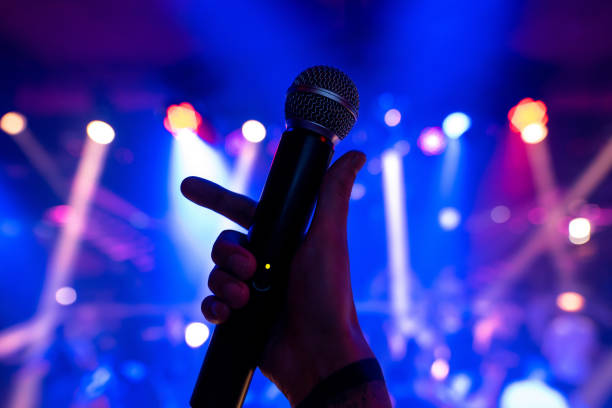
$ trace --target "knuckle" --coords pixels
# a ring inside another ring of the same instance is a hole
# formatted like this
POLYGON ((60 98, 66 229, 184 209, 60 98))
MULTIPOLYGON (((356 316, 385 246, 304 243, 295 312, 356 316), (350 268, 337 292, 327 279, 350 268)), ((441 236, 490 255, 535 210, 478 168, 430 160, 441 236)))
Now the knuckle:
POLYGON ((215 294, 219 293, 219 288, 222 278, 219 269, 215 267, 211 272, 209 275, 208 280, 208 286, 211 291, 215 294))
POLYGON ((217 238, 214 243, 212 248, 211 255, 213 262, 218 263, 222 259, 222 255, 227 244, 227 235, 224 230, 217 238))
POLYGON ((211 253, 211 257, 213 261, 217 264, 221 263, 229 256, 232 251, 232 248, 237 245, 239 238, 236 236, 242 235, 237 231, 229 230, 225 230, 220 233, 213 245, 211 253))
POLYGON ((231 255, 228 259, 228 267, 235 276, 239 278, 244 280, 249 278, 253 274, 255 269, 254 264, 254 260, 251 255, 242 252, 231 255))

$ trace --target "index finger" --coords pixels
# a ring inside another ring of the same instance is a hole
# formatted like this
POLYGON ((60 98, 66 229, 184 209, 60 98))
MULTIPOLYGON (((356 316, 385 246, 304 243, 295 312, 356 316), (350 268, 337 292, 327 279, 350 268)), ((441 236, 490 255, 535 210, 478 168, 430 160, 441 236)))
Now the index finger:
POLYGON ((247 229, 252 225, 257 203, 253 200, 245 196, 235 193, 220 186, 210 181, 197 177, 192 176, 183 180, 180 187, 183 195, 191 201, 201 206, 205 207, 222 215, 247 229))

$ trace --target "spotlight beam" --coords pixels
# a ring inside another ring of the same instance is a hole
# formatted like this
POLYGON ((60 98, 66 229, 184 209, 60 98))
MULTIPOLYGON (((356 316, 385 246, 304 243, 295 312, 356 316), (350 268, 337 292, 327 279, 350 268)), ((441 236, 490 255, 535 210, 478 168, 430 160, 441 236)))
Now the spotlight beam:
MULTIPOLYGON (((59 198, 63 200, 67 200, 70 186, 66 178, 60 173, 58 164, 41 145, 30 130, 26 128, 25 130, 18 134, 9 134, 21 149, 31 164, 50 187, 54 194, 59 198)), ((125 219, 129 221, 134 214, 144 214, 143 212, 125 200, 104 187, 98 186, 94 199, 96 206, 125 219)))
POLYGON ((449 140, 447 149, 444 155, 442 167, 441 182, 441 194, 443 198, 447 198, 451 195, 453 186, 456 178, 456 174, 458 167, 459 159, 461 148, 459 140, 455 139, 449 140))
MULTIPOLYGON (((248 187, 250 182, 253 168, 259 152, 259 144, 249 142, 245 142, 241 149, 229 183, 228 188, 233 191, 242 194, 247 194, 248 187)), ((227 229, 231 228, 243 230, 245 229, 235 223, 223 217, 223 220, 221 224, 223 229, 227 229)))
MULTIPOLYGON (((401 155, 396 150, 388 150, 382 154, 382 167, 384 202, 387 239, 387 250, 389 262, 388 271, 390 280, 389 285, 391 312, 395 331, 394 335, 401 333, 404 325, 408 322, 410 310, 411 280, 413 278, 409 261, 409 250, 405 201, 405 187, 401 155)), ((405 345, 405 336, 402 336, 403 346, 392 352, 397 358, 401 358, 405 345)))
MULTIPOLYGON (((511 286, 527 272, 527 267, 546 247, 547 232, 546 227, 542 226, 532 233, 531 237, 527 241, 512 257, 499 266, 501 271, 499 280, 486 291, 483 298, 492 300, 500 298, 511 286)), ((604 179, 612 168, 612 136, 600 152, 582 173, 570 189, 561 202, 552 212, 565 213, 570 205, 577 200, 587 198, 604 179)))
POLYGON ((107 146, 96 143, 87 139, 81 159, 78 166, 68 201, 71 210, 69 220, 64 224, 55 248, 51 256, 47 272, 47 279, 43 288, 42 297, 37 313, 44 313, 49 308, 55 308, 55 291, 61 287, 69 284, 72 265, 79 248, 80 241, 85 226, 93 195, 97 186, 107 152, 107 146))
POLYGON ((46 272, 47 277, 44 284, 36 313, 33 318, 35 330, 31 331, 30 346, 22 373, 15 378, 15 382, 12 387, 11 408, 30 408, 38 405, 38 399, 40 383, 45 374, 43 371, 34 369, 42 361, 44 353, 51 341, 52 334, 59 320, 60 307, 55 300, 55 292, 61 287, 69 284, 74 261, 78 252, 80 242, 94 192, 98 183, 108 149, 107 145, 99 144, 87 138, 83 153, 80 160, 68 200, 71 210, 70 219, 64 224, 49 260, 46 272))
MULTIPOLYGON (((205 178, 221 185, 227 185, 231 174, 224 156, 210 145, 206 143, 193 132, 186 129, 176 133, 172 144, 168 184, 169 192, 169 217, 172 237, 177 244, 177 252, 185 273, 194 285, 203 291, 207 290, 206 280, 207 276, 202 271, 210 271, 214 265, 210 258, 210 251, 216 236, 221 232, 222 218, 210 211, 205 210, 185 199, 180 192, 180 185, 183 179, 189 176, 196 176, 205 178)), ((200 293, 193 296, 200 297, 200 293)))
POLYGON ((571 259, 564 250, 564 246, 565 240, 560 239, 560 235, 557 230, 558 226, 562 220, 564 209, 559 206, 558 190, 556 185, 553 167, 551 160, 549 147, 546 138, 538 144, 526 144, 528 158, 532 169, 532 175, 536 186, 538 203, 542 209, 554 209, 548 214, 543 226, 545 233, 548 248, 560 278, 561 287, 566 287, 570 285, 575 268, 571 259))
POLYGON ((61 175, 55 162, 38 141, 34 138, 32 133, 27 129, 16 135, 10 135, 25 154, 31 164, 46 181, 56 195, 63 198, 67 196, 68 192, 68 187, 64 179, 61 175))
POLYGON ((612 137, 611 137, 600 153, 596 157, 568 192, 564 200, 564 206, 566 207, 577 200, 585 198, 601 183, 608 174, 612 168, 612 137))
POLYGON ((594 407, 600 407, 604 405, 612 393, 612 349, 608 349, 604 355, 598 359, 600 363, 593 370, 588 380, 585 381, 578 391, 574 393, 572 400, 576 400, 585 406, 594 407))
MULTIPOLYGON (((251 179, 253 167, 257 158, 259 151, 259 143, 254 143, 245 141, 240 150, 236 164, 230 177, 228 188, 233 191, 242 194, 247 194, 249 184, 251 179)), ((245 229, 239 225, 228 219, 223 217, 219 222, 221 230, 233 229, 236 230, 245 231, 245 229)), ((203 298, 209 294, 208 288, 204 285, 200 286, 199 298, 203 298)))

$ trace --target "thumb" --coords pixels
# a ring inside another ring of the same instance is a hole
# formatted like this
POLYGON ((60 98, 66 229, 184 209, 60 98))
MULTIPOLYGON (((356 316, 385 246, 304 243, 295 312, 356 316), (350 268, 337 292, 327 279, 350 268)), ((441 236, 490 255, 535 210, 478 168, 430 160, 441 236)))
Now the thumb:
POLYGON ((350 151, 339 158, 330 168, 325 175, 322 183, 316 208, 310 230, 315 235, 323 234, 326 236, 332 235, 336 238, 340 238, 345 237, 349 202, 352 189, 357 173, 363 166, 366 160, 365 155, 358 151, 350 151))

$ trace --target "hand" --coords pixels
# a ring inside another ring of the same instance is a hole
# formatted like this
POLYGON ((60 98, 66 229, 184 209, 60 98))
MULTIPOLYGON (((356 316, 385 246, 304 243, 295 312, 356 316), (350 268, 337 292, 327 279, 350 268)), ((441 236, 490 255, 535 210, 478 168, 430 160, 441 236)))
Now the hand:
MULTIPOLYGON (((365 340, 358 322, 351 288, 346 228, 350 194, 357 173, 366 160, 364 154, 352 151, 342 156, 329 169, 323 180, 313 220, 304 241, 296 254, 290 271, 286 317, 276 326, 266 347, 260 368, 263 374, 276 384, 287 397, 293 406, 301 401, 317 383, 335 371, 357 360, 373 357, 373 353, 365 340)), ((209 277, 209 286, 213 294, 202 301, 202 311, 207 320, 216 324, 226 321, 234 310, 243 307, 248 303, 249 291, 245 282, 255 273, 256 261, 253 255, 243 247, 247 239, 245 235, 235 231, 224 231, 213 246, 212 258, 216 265, 209 277)), ((187 198, 228 218, 248 229, 252 224, 257 202, 224 189, 213 183, 192 176, 182 181, 181 190, 187 198)))

